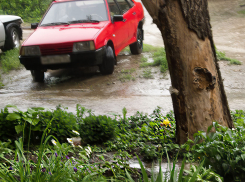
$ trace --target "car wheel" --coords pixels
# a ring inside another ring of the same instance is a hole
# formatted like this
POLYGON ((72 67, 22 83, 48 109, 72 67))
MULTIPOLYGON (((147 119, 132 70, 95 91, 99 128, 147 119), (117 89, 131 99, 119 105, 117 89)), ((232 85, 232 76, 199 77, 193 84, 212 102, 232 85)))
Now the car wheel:
POLYGON ((6 37, 5 44, 3 50, 4 51, 5 51, 15 48, 19 48, 20 46, 20 39, 18 31, 14 26, 14 24, 10 24, 6 26, 6 37))
POLYGON ((142 29, 139 29, 138 27, 137 32, 137 41, 134 43, 130 45, 130 49, 131 53, 135 55, 140 54, 141 54, 141 53, 143 49, 143 33, 142 29))
POLYGON ((105 75, 108 74, 112 74, 114 70, 114 66, 116 61, 112 47, 108 46, 106 48, 106 52, 105 56, 101 65, 99 65, 99 69, 101 73, 105 75))
POLYGON ((44 80, 44 71, 38 70, 31 70, 31 72, 33 79, 34 82, 43 82, 44 80))

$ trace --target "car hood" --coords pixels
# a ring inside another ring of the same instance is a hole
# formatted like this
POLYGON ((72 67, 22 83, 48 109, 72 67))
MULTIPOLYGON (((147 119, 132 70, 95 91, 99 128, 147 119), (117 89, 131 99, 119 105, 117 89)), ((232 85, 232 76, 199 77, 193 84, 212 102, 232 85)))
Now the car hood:
POLYGON ((21 20, 21 22, 23 22, 21 18, 21 17, 13 15, 0 15, 0 21, 3 22, 3 23, 12 21, 17 20, 21 20))
POLYGON ((102 22, 98 23, 88 23, 78 24, 64 25, 54 26, 38 27, 32 34, 24 43, 23 46, 37 45, 54 44, 58 43, 75 42, 83 41, 92 40, 96 37, 97 33, 109 22, 102 22))

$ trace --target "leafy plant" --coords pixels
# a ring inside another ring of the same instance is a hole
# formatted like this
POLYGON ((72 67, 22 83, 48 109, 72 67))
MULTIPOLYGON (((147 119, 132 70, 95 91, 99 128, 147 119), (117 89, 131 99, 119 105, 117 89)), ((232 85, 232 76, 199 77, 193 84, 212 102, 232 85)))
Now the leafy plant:
POLYGON ((243 126, 237 125, 236 129, 230 129, 220 125, 216 122, 211 126, 209 127, 207 133, 199 131, 195 136, 195 142, 202 141, 201 143, 197 143, 192 147, 192 151, 196 160, 200 158, 206 158, 204 165, 207 169, 211 165, 211 169, 218 174, 224 177, 224 181, 228 181, 245 180, 244 166, 245 164, 245 147, 244 149, 245 141, 245 130, 243 126), (211 132, 212 127, 215 132, 211 132))
MULTIPOLYGON (((199 170, 199 171, 196 176, 197 177, 196 181, 206 181, 219 182, 223 182, 223 178, 219 175, 214 172, 210 169, 207 169, 203 167, 202 166, 199 170)), ((193 177, 198 169, 198 167, 194 165, 191 165, 190 170, 185 170, 185 172, 189 175, 185 176, 185 180, 188 181, 193 177)))
POLYGON ((30 142, 34 144, 36 143, 40 143, 40 140, 43 133, 52 118, 52 122, 48 132, 58 138, 62 141, 66 141, 66 138, 70 136, 76 136, 71 130, 78 130, 77 120, 75 116, 71 113, 67 112, 59 106, 53 111, 45 111, 44 108, 35 108, 29 109, 25 112, 21 111, 17 107, 12 105, 8 105, 3 109, 1 110, 0 117, 0 136, 2 141, 10 140, 14 140, 18 137, 23 136, 23 143, 28 143, 28 139, 30 138, 30 142), (9 108, 15 109, 13 112, 9 112, 9 108))
POLYGON ((92 114, 89 116, 84 118, 82 122, 80 124, 80 133, 81 137, 85 142, 90 143, 101 143, 105 142, 110 139, 112 139, 115 135, 116 130, 117 128, 117 124, 116 120, 112 120, 110 117, 103 115, 96 116, 92 114))
POLYGON ((235 59, 228 58, 225 53, 226 52, 218 51, 216 48, 216 55, 218 60, 220 60, 229 61, 231 65, 232 64, 240 65, 243 64, 239 61, 235 59))

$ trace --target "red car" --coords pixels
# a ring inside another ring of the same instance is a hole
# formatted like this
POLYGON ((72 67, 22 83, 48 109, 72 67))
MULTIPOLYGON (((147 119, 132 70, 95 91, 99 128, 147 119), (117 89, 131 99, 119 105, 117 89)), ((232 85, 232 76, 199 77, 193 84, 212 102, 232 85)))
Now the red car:
POLYGON ((21 62, 27 70, 30 70, 34 81, 41 82, 44 80, 44 72, 48 69, 55 69, 84 66, 99 66, 99 69, 102 74, 112 74, 114 70, 114 66, 117 62, 116 57, 122 49, 129 45, 132 54, 141 54, 143 46, 143 33, 144 13, 141 3, 130 0, 58 0, 53 1, 40 23, 32 24, 32 28, 37 30, 22 44, 19 58, 21 62))

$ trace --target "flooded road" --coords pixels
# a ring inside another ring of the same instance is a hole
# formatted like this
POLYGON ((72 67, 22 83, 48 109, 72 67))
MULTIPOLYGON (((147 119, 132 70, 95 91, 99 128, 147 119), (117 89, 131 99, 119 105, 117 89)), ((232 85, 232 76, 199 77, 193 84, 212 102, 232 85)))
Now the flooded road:
MULTIPOLYGON (((109 114, 113 113, 122 114, 122 108, 127 107, 128 115, 133 115, 137 111, 145 112, 150 114, 157 106, 162 107, 165 113, 172 110, 172 101, 168 90, 171 84, 169 78, 169 74, 162 75, 159 68, 151 68, 153 78, 149 79, 143 78, 142 73, 146 68, 139 68, 140 58, 145 55, 136 56, 131 55, 127 52, 122 52, 118 57, 118 64, 115 68, 114 74, 105 76, 100 74, 97 67, 86 69, 85 68, 64 70, 48 71, 45 75, 45 83, 33 83, 30 72, 25 70, 12 71, 10 74, 5 76, 4 81, 5 87, 0 92, 1 108, 8 104, 13 104, 22 110, 31 107, 37 107, 54 108, 59 104, 69 108, 68 110, 75 112, 76 104, 81 105, 88 109, 92 109, 97 114, 109 114), (130 70, 131 80, 124 81, 124 72, 130 70)), ((243 63, 243 65, 230 65, 224 61, 219 62, 230 107, 232 110, 239 109, 245 110, 245 80, 243 79, 245 75, 245 47, 244 43, 245 37, 245 15, 236 13, 242 9, 239 5, 245 2, 242 0, 234 0, 230 1, 224 0, 210 0, 209 4, 214 40, 218 50, 225 51, 228 57, 237 59, 243 63)), ((153 23, 147 12, 145 12, 146 20, 144 27, 145 33, 145 39, 144 43, 156 46, 163 46, 162 36, 157 28, 153 23)), ((24 30, 24 39, 33 31, 30 30, 24 30)))

